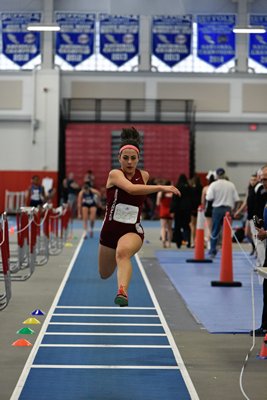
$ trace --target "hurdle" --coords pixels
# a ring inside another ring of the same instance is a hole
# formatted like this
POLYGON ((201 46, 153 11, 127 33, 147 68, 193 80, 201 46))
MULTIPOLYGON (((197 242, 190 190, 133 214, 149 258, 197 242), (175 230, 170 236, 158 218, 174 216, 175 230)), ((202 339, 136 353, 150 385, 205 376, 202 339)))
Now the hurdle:
POLYGON ((11 290, 11 283, 9 266, 9 262, 10 254, 9 250, 8 227, 8 223, 6 213, 1 216, 2 221, 0 223, 0 240, 1 256, 1 260, 0 264, 2 268, 0 272, 3 276, 5 289, 4 293, 0 294, 0 311, 6 308, 11 298, 12 293, 11 290))

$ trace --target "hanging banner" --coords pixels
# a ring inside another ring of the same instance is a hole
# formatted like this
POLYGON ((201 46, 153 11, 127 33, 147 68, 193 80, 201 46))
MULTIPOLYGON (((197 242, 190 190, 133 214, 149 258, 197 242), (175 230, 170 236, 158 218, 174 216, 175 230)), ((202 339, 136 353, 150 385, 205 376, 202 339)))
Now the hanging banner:
POLYGON ((56 15, 56 20, 62 30, 56 33, 56 54, 69 64, 74 67, 81 63, 93 55, 94 51, 95 23, 95 14, 87 13, 66 13, 58 12, 56 15))
POLYGON ((267 15, 250 15, 250 25, 255 26, 262 26, 266 28, 266 32, 261 34, 257 33, 258 34, 250 34, 249 37, 249 57, 266 68, 267 68, 267 15))
POLYGON ((119 67, 126 63, 139 54, 139 16, 113 16, 105 14, 100 14, 100 54, 119 67))
POLYGON ((2 32, 3 54, 13 62, 21 67, 23 66, 40 54, 40 32, 33 32, 27 31, 27 25, 30 23, 37 23, 41 21, 41 13, 13 13, 9 12, 1 14, 2 26, 2 32))
POLYGON ((198 38, 197 54, 199 58, 216 68, 221 66, 235 57, 235 35, 233 31, 235 25, 236 15, 225 15, 219 14, 217 15, 201 15, 197 16, 198 38))
POLYGON ((154 16, 152 22, 152 47, 153 55, 170 67, 172 67, 183 60, 190 55, 191 51, 192 23, 192 15, 185 15, 183 16, 154 16))

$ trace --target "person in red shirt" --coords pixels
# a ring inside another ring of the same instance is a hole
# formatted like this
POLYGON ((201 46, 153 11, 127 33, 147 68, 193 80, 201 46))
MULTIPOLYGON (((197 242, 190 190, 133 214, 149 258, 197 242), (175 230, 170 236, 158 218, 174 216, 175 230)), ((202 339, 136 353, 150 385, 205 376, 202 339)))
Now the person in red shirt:
POLYGON ((121 135, 121 143, 118 157, 121 168, 110 170, 106 184, 107 198, 106 211, 100 235, 99 254, 99 272, 102 279, 110 278, 117 266, 117 276, 118 292, 114 301, 118 306, 128 306, 128 289, 132 273, 131 257, 139 251, 142 245, 144 237, 144 232, 140 222, 142 208, 146 195, 159 192, 170 192, 176 195, 180 195, 179 190, 175 186, 157 185, 147 185, 149 175, 147 171, 137 169, 137 165, 139 160, 140 146, 140 139, 139 132, 133 127, 129 129, 123 129, 121 135))
MULTIPOLYGON (((161 236, 162 244, 164 248, 169 247, 167 248, 171 247, 172 237, 172 220, 173 220, 172 216, 170 212, 170 207, 172 200, 172 196, 173 196, 171 192, 163 193, 165 192, 158 192, 157 195, 156 205, 159 207, 159 214, 161 226, 161 236)), ((166 185, 170 185, 171 181, 166 181, 166 185)))

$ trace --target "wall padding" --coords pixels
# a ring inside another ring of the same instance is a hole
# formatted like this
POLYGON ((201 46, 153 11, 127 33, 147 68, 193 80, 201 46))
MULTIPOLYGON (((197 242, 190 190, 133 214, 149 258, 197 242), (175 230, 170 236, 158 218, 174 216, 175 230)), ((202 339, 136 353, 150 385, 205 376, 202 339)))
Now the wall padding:
POLYGON ((20 81, 15 81, 13 80, 9 81, 5 80, 1 80, 0 83, 0 110, 18 110, 22 109, 22 84, 23 84, 22 80, 20 81))
POLYGON ((118 99, 120 98, 125 99, 130 98, 141 99, 145 97, 145 82, 115 82, 98 82, 76 81, 71 82, 71 98, 113 98, 118 99))
POLYGON ((244 84, 243 85, 242 106, 242 111, 245 112, 267 113, 267 84, 260 83, 258 84, 246 83, 244 84))
POLYGON ((226 83, 180 83, 170 82, 166 83, 162 82, 162 83, 159 82, 157 86, 157 99, 186 99, 195 101, 198 112, 230 112, 230 84, 226 83))

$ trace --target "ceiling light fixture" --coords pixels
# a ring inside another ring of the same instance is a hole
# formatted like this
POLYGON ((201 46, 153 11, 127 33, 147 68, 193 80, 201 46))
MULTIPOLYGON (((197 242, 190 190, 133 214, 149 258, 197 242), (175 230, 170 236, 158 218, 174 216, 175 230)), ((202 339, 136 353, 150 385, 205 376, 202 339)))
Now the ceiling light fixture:
POLYGON ((39 32, 44 31, 52 31, 50 32, 56 31, 60 31, 60 27, 58 24, 54 23, 32 23, 28 25, 27 28, 28 31, 35 31, 39 32))
POLYGON ((266 32, 266 28, 262 26, 251 26, 247 25, 249 26, 236 26, 233 28, 233 32, 236 33, 264 33, 266 32))

